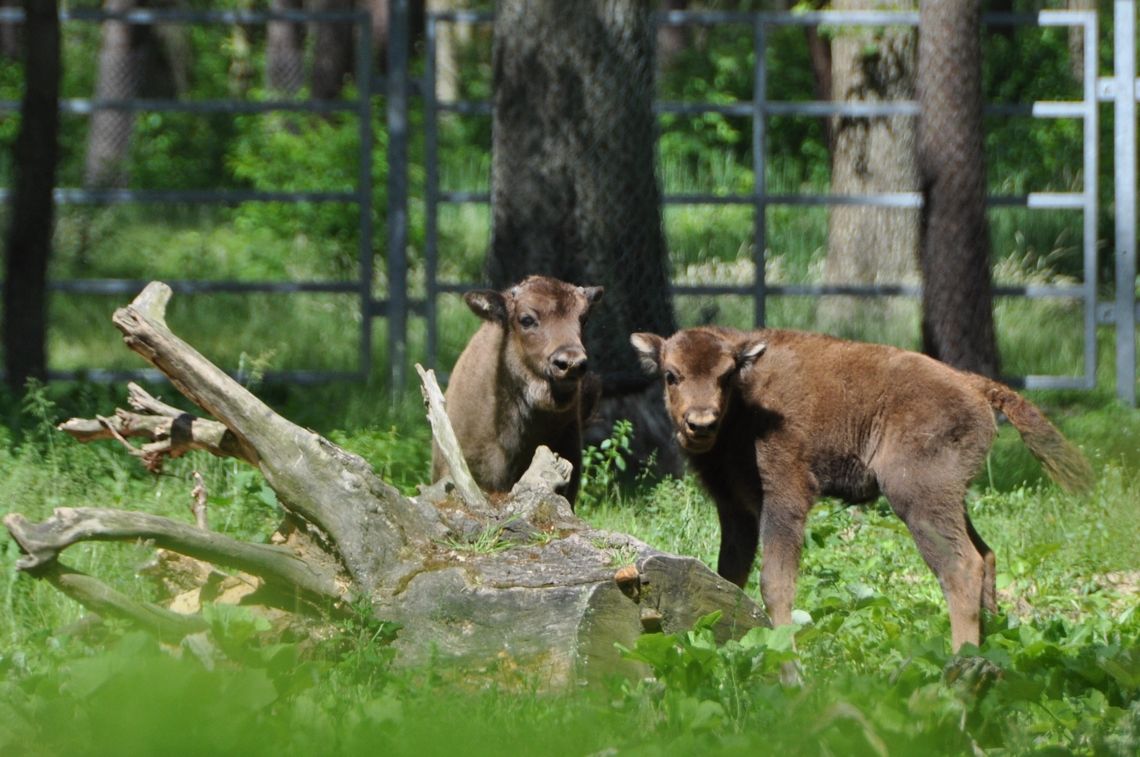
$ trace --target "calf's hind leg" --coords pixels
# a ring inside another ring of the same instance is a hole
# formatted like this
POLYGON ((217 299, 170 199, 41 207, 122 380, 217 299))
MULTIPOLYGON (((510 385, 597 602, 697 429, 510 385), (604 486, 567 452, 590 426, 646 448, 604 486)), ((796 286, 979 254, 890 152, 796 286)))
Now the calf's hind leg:
POLYGON ((971 536, 972 528, 967 519, 964 506, 965 488, 959 485, 947 486, 916 485, 914 476, 903 475, 892 481, 883 482, 883 490, 892 507, 908 527, 922 556, 937 578, 949 608, 953 652, 957 652, 964 643, 979 645, 981 640, 981 610, 987 577, 987 563, 992 566, 993 553, 986 547, 989 557, 984 557, 971 536))
POLYGON ((984 572, 982 602, 982 607, 990 613, 997 613, 996 592, 996 559, 994 553, 978 533, 967 513, 965 517, 968 534, 974 546, 982 557, 984 564, 984 572))

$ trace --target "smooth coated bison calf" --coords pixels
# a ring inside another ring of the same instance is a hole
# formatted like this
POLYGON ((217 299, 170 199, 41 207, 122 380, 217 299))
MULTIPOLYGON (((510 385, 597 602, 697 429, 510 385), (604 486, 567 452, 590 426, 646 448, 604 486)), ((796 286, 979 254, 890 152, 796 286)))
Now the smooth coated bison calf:
POLYGON ((761 594, 774 624, 790 624, 806 516, 818 496, 835 496, 856 504, 884 495, 911 532, 925 561, 936 575, 949 606, 953 649, 981 642, 981 608, 995 609, 995 556, 971 524, 964 503, 967 486, 983 462, 995 434, 994 408, 1004 413, 1051 476, 1066 489, 1079 490, 1091 484, 1092 472, 1083 455, 1062 437, 1037 408, 1009 388, 982 376, 959 371, 923 355, 887 346, 846 341, 817 334, 780 330, 741 332, 709 326, 680 331, 667 339, 643 332, 630 336, 644 368, 664 377, 666 405, 679 442, 717 505, 722 534, 717 572, 742 587, 751 570, 759 542, 762 548, 761 594))
MULTIPOLYGON (((602 287, 581 287, 543 276, 532 276, 504 291, 482 290, 468 292, 464 299, 473 312, 485 321, 471 339, 453 368, 445 395, 447 412, 476 483, 486 491, 508 491, 524 473, 538 446, 545 445, 574 465, 571 479, 563 493, 573 506, 580 482, 582 420, 597 403, 600 385, 587 379, 587 355, 582 340, 582 329, 590 310, 603 295, 602 287)), ((448 473, 438 449, 433 449, 433 481, 448 473)))

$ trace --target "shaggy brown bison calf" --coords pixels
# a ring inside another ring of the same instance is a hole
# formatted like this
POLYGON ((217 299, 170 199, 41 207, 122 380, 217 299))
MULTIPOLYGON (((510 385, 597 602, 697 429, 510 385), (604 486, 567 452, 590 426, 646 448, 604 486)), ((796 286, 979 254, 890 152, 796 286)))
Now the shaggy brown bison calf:
MULTIPOLYGON (((602 297, 603 288, 575 286, 549 277, 532 276, 505 291, 481 290, 468 292, 464 299, 473 312, 485 321, 466 346, 453 368, 445 395, 447 412, 474 478, 481 488, 491 491, 508 491, 525 472, 538 446, 546 445, 573 465, 572 477, 563 494, 573 505, 580 482, 582 416, 590 412, 597 401, 598 386, 586 379, 587 355, 582 342, 582 327, 592 306, 602 297)), ((449 472, 437 447, 433 449, 433 481, 449 472)))
POLYGON ((923 355, 883 345, 850 342, 816 334, 779 330, 745 332, 709 327, 680 331, 668 339, 639 332, 630 339, 646 369, 664 376, 666 404, 680 444, 717 505, 722 535, 717 572, 743 587, 762 543, 761 594, 774 624, 790 624, 806 516, 818 496, 836 496, 852 503, 870 501, 882 493, 909 529, 924 559, 938 578, 949 607, 953 649, 981 642, 980 609, 995 610, 995 556, 973 527, 963 503, 968 485, 986 456, 996 430, 993 408, 1004 413, 1052 477, 1068 490, 1089 485, 1092 471, 1079 451, 1067 442, 1038 409, 1006 386, 978 375, 962 372, 923 355))

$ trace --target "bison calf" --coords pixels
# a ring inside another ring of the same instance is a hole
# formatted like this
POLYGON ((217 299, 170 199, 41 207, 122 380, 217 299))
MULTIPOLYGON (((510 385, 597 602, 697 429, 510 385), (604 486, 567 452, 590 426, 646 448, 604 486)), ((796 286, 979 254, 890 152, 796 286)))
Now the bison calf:
POLYGON ((790 624, 806 516, 818 496, 835 496, 852 503, 870 501, 882 493, 910 531, 925 561, 936 575, 949 606, 953 649, 981 642, 981 608, 995 609, 995 557, 969 521, 964 502, 967 486, 983 462, 995 434, 994 408, 1004 413, 1052 477, 1066 489, 1081 489, 1091 483, 1091 469, 1082 454, 1064 439, 1037 408, 1004 385, 978 375, 959 371, 923 355, 887 346, 846 341, 816 334, 779 330, 745 332, 711 327, 682 330, 668 339, 640 332, 630 339, 646 369, 664 376, 666 405, 680 444, 717 505, 721 531, 718 573, 743 587, 751 569, 759 542, 762 547, 761 594, 774 624, 790 624))
MULTIPOLYGON (((582 342, 582 327, 592 306, 602 297, 602 287, 579 287, 549 277, 533 276, 504 291, 481 290, 468 292, 464 299, 473 312, 485 321, 462 352, 451 374, 445 396, 448 415, 477 484, 488 491, 508 491, 525 472, 538 446, 546 445, 573 465, 572 477, 563 494, 573 505, 580 481, 582 416, 589 413, 598 399, 596 382, 586 381, 587 355, 582 342)), ((433 451, 433 480, 437 480, 448 472, 437 447, 433 451)))

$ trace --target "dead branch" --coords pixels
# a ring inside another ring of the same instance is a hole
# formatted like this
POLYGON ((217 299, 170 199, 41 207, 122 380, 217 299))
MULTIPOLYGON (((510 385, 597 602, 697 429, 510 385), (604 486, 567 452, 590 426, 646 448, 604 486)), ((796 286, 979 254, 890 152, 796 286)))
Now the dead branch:
POLYGON ((117 438, 146 462, 178 457, 192 450, 202 450, 219 457, 233 457, 257 466, 257 458, 249 456, 250 450, 239 442, 238 438, 222 424, 181 412, 176 416, 152 415, 117 409, 114 415, 89 419, 72 418, 56 427, 82 443, 117 438), (127 438, 138 438, 151 440, 140 448, 134 448, 126 442, 127 438))
POLYGON ((34 570, 55 561, 61 551, 81 541, 152 541, 155 545, 202 560, 239 569, 262 578, 281 587, 296 588, 315 597, 343 599, 345 594, 332 574, 301 558, 285 547, 247 543, 162 517, 145 513, 99 508, 57 508, 51 517, 39 523, 31 523, 15 512, 4 517, 4 524, 25 553, 16 564, 22 570, 34 570))
MULTIPOLYGON (((263 581, 270 595, 297 591, 307 601, 294 604, 298 611, 361 597, 368 599, 374 616, 405 626, 395 642, 401 664, 417 665, 446 657, 463 676, 505 664, 525 666, 531 681, 543 688, 560 688, 631 667, 615 650, 615 641, 630 647, 645 630, 681 630, 715 609, 724 613, 715 630, 723 640, 769 621, 754 601, 695 559, 665 554, 631 537, 598 531, 576 517, 556 488, 569 479, 568 463, 540 447, 528 471, 508 495, 491 503, 472 485, 426 487, 417 497, 405 497, 378 476, 365 460, 282 418, 168 329, 163 314, 171 293, 165 285, 154 282, 113 318, 127 345, 166 374, 183 395, 216 421, 190 415, 131 386, 128 409, 106 419, 73 419, 60 427, 79 440, 118 439, 146 460, 158 461, 195 449, 246 460, 262 473, 287 515, 277 535, 286 545, 247 544, 198 527, 149 514, 94 508, 62 508, 39 524, 12 512, 3 521, 25 555, 17 565, 92 608, 129 617, 167 637, 201 638, 202 622, 127 599, 95 580, 59 565, 58 553, 81 540, 146 540, 171 551, 241 571, 263 581), (126 440, 144 439, 137 449, 126 440)), ((455 438, 432 374, 423 370, 428 413, 437 439, 455 438)), ((453 475, 460 482, 466 469, 459 446, 446 443, 453 475)), ((205 595, 190 586, 185 606, 193 612, 205 595)))
POLYGON ((176 642, 186 636, 206 630, 207 624, 201 617, 194 615, 184 615, 166 609, 152 603, 133 600, 92 577, 63 565, 56 560, 36 570, 36 575, 47 581, 59 591, 100 615, 124 618, 168 641, 176 642))
POLYGON ((451 478, 460 496, 471 511, 485 513, 490 512, 491 508, 484 494, 475 481, 470 471, 446 412, 444 396, 436 380, 434 370, 425 370, 418 362, 415 367, 421 379, 421 389, 434 439, 448 465, 451 478))
POLYGON ((195 518, 196 526, 203 530, 208 530, 207 511, 207 493, 204 480, 200 472, 194 471, 192 475, 195 483, 190 495, 191 501, 190 509, 195 518))

